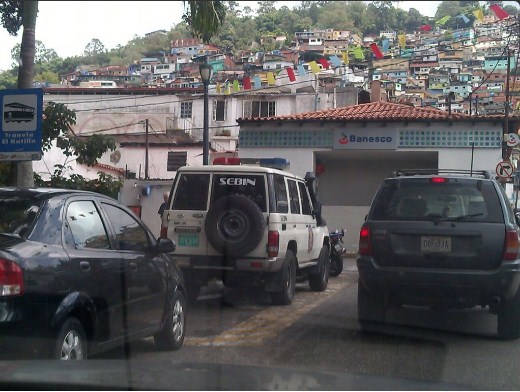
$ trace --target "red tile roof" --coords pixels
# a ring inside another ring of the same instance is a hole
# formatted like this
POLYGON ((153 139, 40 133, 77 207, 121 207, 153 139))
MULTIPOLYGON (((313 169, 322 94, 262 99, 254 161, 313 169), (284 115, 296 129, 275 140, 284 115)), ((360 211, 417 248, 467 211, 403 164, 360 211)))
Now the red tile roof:
POLYGON ((285 115, 273 117, 239 118, 236 122, 240 123, 290 121, 399 121, 422 120, 463 120, 472 118, 469 115, 452 112, 450 117, 448 112, 432 107, 416 107, 408 105, 388 102, 373 102, 334 109, 290 115, 285 115))

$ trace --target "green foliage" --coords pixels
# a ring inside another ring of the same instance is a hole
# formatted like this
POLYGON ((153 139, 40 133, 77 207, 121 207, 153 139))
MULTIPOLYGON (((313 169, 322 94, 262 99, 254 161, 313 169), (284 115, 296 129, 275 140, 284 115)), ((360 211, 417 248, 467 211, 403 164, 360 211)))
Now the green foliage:
POLYGON ((0 5, 1 25, 7 30, 10 35, 16 36, 19 30, 22 25, 22 20, 23 6, 24 2, 21 0, 1 0, 0 5))
POLYGON ((91 191, 107 195, 115 199, 118 199, 118 194, 123 185, 123 181, 102 172, 98 172, 98 178, 93 180, 89 180, 78 174, 72 174, 67 177, 68 172, 72 170, 70 166, 59 165, 55 165, 55 170, 48 181, 43 180, 41 176, 36 173, 34 175, 34 182, 36 187, 49 187, 84 190, 91 191))
POLYGON ((16 70, 10 70, 0 72, 0 90, 3 89, 15 89, 17 85, 17 74, 16 70))
POLYGON ((226 12, 226 8, 223 1, 188 0, 183 2, 188 4, 188 8, 182 17, 184 22, 189 26, 194 36, 200 38, 203 42, 208 43, 217 32, 223 23, 226 12))

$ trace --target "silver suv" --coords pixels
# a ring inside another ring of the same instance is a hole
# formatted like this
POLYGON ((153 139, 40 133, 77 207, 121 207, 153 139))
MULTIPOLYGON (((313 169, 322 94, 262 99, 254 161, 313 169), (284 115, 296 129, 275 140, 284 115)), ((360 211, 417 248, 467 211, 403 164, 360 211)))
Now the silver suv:
POLYGON ((185 275, 190 299, 198 298, 200 288, 212 279, 222 280, 225 285, 230 287, 260 285, 269 293, 274 304, 284 305, 292 303, 296 280, 308 279, 311 290, 322 291, 327 288, 329 273, 329 233, 321 214, 312 186, 315 177, 309 173, 305 180, 289 172, 267 167, 235 164, 180 168, 173 184, 168 205, 163 215, 162 236, 166 236, 175 241, 177 248, 173 255, 185 275))
POLYGON ((520 291, 519 226, 517 218, 502 186, 485 171, 426 170, 401 170, 383 182, 376 195, 360 232, 357 266, 359 273, 358 296, 358 318, 362 326, 368 321, 384 321, 387 307, 409 305, 427 306, 434 309, 455 308, 488 307, 491 312, 498 315, 498 337, 505 339, 514 339, 520 337, 520 291))

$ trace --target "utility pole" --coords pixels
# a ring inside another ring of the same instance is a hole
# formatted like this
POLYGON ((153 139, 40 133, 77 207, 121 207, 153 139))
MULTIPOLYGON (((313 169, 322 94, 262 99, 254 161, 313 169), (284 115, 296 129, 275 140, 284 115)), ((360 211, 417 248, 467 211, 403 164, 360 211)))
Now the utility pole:
POLYGON ((509 81, 510 77, 510 65, 511 51, 508 47, 507 54, 507 64, 506 81, 505 102, 505 114, 504 135, 507 135, 509 132, 509 113, 510 85, 509 81))
POLYGON ((148 170, 149 163, 148 160, 148 156, 149 150, 148 152, 149 144, 148 138, 149 132, 149 121, 147 118, 145 121, 145 179, 149 179, 148 170))

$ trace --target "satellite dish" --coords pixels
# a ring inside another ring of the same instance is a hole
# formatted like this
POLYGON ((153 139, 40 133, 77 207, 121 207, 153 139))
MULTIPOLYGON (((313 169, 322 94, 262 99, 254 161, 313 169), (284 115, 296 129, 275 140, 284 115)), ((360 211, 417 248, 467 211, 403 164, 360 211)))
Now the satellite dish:
POLYGON ((117 164, 120 160, 121 159, 121 155, 120 151, 116 150, 110 156, 110 161, 117 164))

